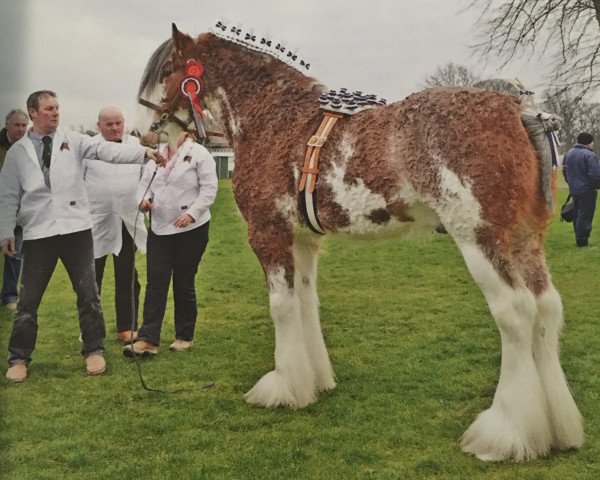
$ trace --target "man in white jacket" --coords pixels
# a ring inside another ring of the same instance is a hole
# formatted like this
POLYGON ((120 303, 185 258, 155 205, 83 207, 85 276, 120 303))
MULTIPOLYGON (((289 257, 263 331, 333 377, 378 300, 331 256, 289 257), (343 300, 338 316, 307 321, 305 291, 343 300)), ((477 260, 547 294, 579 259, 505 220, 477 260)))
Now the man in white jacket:
POLYGON ((144 163, 145 157, 156 158, 159 164, 164 164, 164 159, 151 150, 140 146, 127 146, 112 142, 96 142, 91 137, 75 132, 66 132, 59 129, 59 104, 54 92, 43 90, 32 93, 27 100, 27 110, 33 124, 24 137, 13 145, 7 154, 0 176, 0 244, 4 254, 12 255, 16 253, 13 232, 17 222, 23 229, 23 253, 20 294, 9 344, 9 367, 5 376, 12 382, 22 382, 27 378, 28 368, 37 338, 37 310, 59 258, 65 266, 76 294, 82 340, 82 354, 86 360, 86 371, 90 376, 105 372, 103 341, 106 334, 95 280, 89 203, 83 181, 82 158, 95 158, 116 163, 144 163))
MULTIPOLYGON (((143 216, 138 215, 136 193, 143 167, 138 164, 114 164, 88 159, 84 159, 84 179, 91 210, 96 277, 99 292, 101 296, 102 280, 108 254, 113 254, 115 281, 115 305, 117 336, 123 343, 135 340, 139 303, 140 286, 135 266, 135 248, 145 254, 147 234, 143 216)), ((120 109, 114 106, 107 106, 99 112, 97 125, 100 133, 93 138, 98 141, 109 141, 134 145, 140 145, 138 138, 124 133, 124 118, 120 109)))

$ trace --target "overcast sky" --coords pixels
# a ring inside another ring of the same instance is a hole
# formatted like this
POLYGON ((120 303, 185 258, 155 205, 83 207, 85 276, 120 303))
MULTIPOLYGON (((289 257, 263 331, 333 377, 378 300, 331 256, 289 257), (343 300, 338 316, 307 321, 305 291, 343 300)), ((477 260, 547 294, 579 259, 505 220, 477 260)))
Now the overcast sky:
POLYGON ((530 88, 542 93, 547 66, 539 61, 523 60, 499 71, 496 59, 488 59, 486 63, 479 61, 470 48, 475 38, 478 12, 465 9, 470 0, 117 0, 0 0, 0 35, 2 39, 0 58, 0 116, 2 120, 11 108, 23 107, 28 94, 39 89, 53 89, 58 95, 61 107, 61 126, 66 129, 76 125, 94 126, 99 109, 109 103, 122 107, 129 127, 133 125, 137 89, 143 70, 152 52, 170 35, 172 21, 182 31, 195 36, 210 29, 217 21, 223 19, 285 44, 296 49, 299 56, 312 64, 309 74, 330 88, 344 87, 380 95, 394 102, 423 87, 425 79, 448 61, 463 65, 485 78, 519 78, 530 88))

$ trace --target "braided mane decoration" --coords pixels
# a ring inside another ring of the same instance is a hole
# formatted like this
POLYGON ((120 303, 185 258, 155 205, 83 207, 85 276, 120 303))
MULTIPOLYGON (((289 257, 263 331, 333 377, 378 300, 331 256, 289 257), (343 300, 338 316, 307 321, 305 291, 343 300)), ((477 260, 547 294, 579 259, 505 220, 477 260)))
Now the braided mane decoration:
POLYGON ((251 31, 243 32, 241 26, 233 26, 229 27, 225 22, 219 20, 210 31, 215 35, 219 37, 243 46, 260 53, 264 53, 283 62, 304 73, 310 69, 310 64, 303 59, 299 59, 296 52, 285 47, 283 42, 276 43, 271 39, 266 36, 259 37, 251 31))

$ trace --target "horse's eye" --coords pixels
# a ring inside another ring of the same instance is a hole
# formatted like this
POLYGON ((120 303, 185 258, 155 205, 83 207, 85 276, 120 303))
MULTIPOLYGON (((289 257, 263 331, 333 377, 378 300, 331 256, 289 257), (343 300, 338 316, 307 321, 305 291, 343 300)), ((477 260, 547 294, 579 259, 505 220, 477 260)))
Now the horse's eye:
POLYGON ((173 72, 169 69, 163 69, 161 73, 161 75, 163 79, 170 76, 172 73, 173 72))

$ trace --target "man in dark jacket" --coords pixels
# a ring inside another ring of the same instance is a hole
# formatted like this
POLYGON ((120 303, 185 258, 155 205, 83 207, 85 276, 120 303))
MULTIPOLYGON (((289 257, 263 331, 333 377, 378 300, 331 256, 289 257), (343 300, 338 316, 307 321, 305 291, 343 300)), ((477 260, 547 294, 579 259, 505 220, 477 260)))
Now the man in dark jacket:
MULTIPOLYGON (((17 255, 11 256, 4 255, 4 263, 2 287, 0 295, 2 304, 12 311, 16 310, 18 298, 17 287, 21 262, 20 258, 22 239, 22 231, 20 226, 17 226, 14 231, 17 255)), ((6 118, 6 126, 0 132, 0 169, 1 171, 6 153, 12 144, 23 137, 26 131, 28 123, 28 118, 26 113, 18 109, 10 111, 6 118)), ((0 208, 4 208, 1 204, 0 208)))
POLYGON ((573 199, 574 207, 574 218, 573 222, 577 247, 589 247, 588 241, 592 228, 592 221, 595 213, 597 196, 597 190, 600 186, 600 161, 592 149, 594 138, 590 133, 582 132, 577 137, 577 143, 566 154, 563 161, 563 173, 568 184, 570 193, 573 199))

